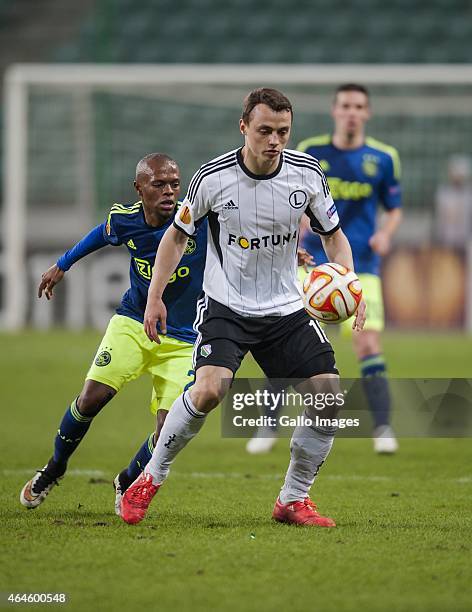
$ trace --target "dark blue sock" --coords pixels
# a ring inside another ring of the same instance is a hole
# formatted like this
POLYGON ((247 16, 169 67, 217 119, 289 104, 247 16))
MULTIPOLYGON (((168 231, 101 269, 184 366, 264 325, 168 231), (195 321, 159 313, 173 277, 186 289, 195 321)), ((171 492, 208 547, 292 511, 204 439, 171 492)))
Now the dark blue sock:
POLYGON ((386 376, 386 365, 382 354, 375 354, 363 358, 360 362, 363 387, 367 398, 368 404, 374 420, 374 427, 377 427, 389 424, 390 407, 391 403, 388 380, 386 376))
MULTIPOLYGON (((129 480, 128 486, 140 475, 151 458, 155 446, 154 441, 154 431, 146 439, 130 463, 126 471, 126 475, 129 480)), ((123 487, 124 483, 121 483, 123 487)))
POLYGON ((64 415, 56 435, 54 445, 54 452, 53 459, 56 464, 65 470, 69 458, 77 447, 89 428, 93 417, 87 417, 81 414, 77 406, 75 399, 67 410, 64 415))

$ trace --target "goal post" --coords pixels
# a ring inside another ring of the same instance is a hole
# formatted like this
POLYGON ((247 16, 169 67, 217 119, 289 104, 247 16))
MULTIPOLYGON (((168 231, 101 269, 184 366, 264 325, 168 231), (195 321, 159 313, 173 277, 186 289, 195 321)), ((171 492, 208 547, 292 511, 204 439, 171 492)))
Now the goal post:
MULTIPOLYGON (((13 331, 38 318, 32 315, 32 266, 28 264, 30 254, 64 250, 101 219, 114 200, 131 198, 133 166, 142 155, 157 149, 173 155, 181 165, 185 184, 199 165, 226 150, 239 146, 237 123, 244 94, 256 86, 275 86, 288 95, 294 105, 295 120, 291 147, 304 138, 330 129, 329 107, 334 87, 343 82, 360 82, 371 88, 374 117, 369 133, 399 149, 403 162, 407 222, 402 230, 407 241, 429 241, 432 235, 434 189, 443 177, 448 155, 471 153, 472 131, 472 67, 467 65, 237 65, 174 65, 15 64, 6 71, 4 83, 4 157, 2 255, 3 296, 0 326, 13 331)), ((472 288, 469 282, 467 325, 472 328, 472 288)), ((91 324, 91 319, 74 316, 79 325, 91 324)))

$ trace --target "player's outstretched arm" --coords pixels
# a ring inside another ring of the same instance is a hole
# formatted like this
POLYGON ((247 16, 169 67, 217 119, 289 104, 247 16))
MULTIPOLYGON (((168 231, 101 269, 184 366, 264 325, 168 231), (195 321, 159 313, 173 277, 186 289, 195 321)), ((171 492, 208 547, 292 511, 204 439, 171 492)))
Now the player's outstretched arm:
POLYGON ((170 226, 165 233, 159 245, 153 270, 153 274, 148 293, 147 303, 144 315, 144 329, 146 334, 150 340, 160 343, 159 336, 157 330, 157 324, 159 324, 162 335, 167 333, 166 324, 166 317, 167 313, 166 308, 162 299, 163 292, 183 255, 187 244, 188 238, 185 234, 174 227, 170 226))
POLYGON ((53 296, 53 288, 63 279, 65 272, 59 268, 59 267, 56 263, 47 270, 47 271, 43 273, 41 277, 41 281, 38 288, 38 298, 42 297, 43 292, 47 299, 50 300, 53 296))
POLYGON ((38 298, 42 297, 43 293, 49 301, 53 296, 53 290, 56 285, 61 282, 67 270, 83 257, 100 249, 108 244, 103 235, 105 225, 102 223, 93 229, 76 244, 57 260, 57 262, 42 274, 38 289, 38 298))
MULTIPOLYGON (((351 248, 347 238, 340 228, 331 235, 325 236, 321 236, 323 246, 329 261, 340 264, 353 271, 354 267, 351 248)), ((367 307, 363 299, 356 310, 356 315, 352 327, 355 331, 361 331, 364 326, 366 318, 365 312, 367 307)))
POLYGON ((53 296, 53 288, 63 279, 65 272, 69 270, 72 265, 87 255, 107 245, 108 243, 104 236, 105 223, 94 228, 76 244, 59 258, 57 262, 42 274, 41 281, 38 288, 38 298, 42 297, 43 292, 49 301, 53 296))

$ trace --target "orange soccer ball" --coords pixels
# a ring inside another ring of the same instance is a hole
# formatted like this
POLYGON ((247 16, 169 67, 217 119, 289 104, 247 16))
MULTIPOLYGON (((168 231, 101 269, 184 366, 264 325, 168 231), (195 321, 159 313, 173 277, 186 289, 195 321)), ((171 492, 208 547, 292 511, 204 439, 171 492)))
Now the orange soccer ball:
POLYGON ((330 324, 343 322, 349 318, 355 313, 362 298, 362 289, 358 278, 355 273, 342 265, 335 263, 326 263, 317 266, 308 273, 303 282, 303 296, 304 306, 310 316, 319 321, 330 324))

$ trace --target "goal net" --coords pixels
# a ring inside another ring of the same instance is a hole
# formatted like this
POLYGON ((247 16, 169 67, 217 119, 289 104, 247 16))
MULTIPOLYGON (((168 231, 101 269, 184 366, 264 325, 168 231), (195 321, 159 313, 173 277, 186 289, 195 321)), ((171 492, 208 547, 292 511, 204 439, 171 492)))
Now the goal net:
POLYGON ((5 79, 3 229, 1 267, 3 285, 0 322, 5 329, 16 329, 27 324, 44 328, 55 323, 75 327, 104 326, 128 282, 127 254, 109 247, 76 265, 64 282, 53 307, 35 298, 41 272, 94 225, 102 221, 112 203, 136 201, 132 183, 136 162, 146 153, 158 150, 169 154, 180 163, 184 189, 193 173, 202 163, 242 143, 238 128, 242 99, 254 86, 273 86, 283 91, 294 105, 294 123, 290 147, 310 136, 330 132, 332 123, 329 112, 335 87, 344 82, 360 82, 370 88, 374 115, 367 129, 372 136, 397 148, 401 154, 405 217, 398 243, 418 246, 434 242, 435 198, 439 183, 445 182, 449 157, 471 155, 472 131, 472 70, 469 66, 253 65, 112 65, 15 65, 8 70, 5 79))

